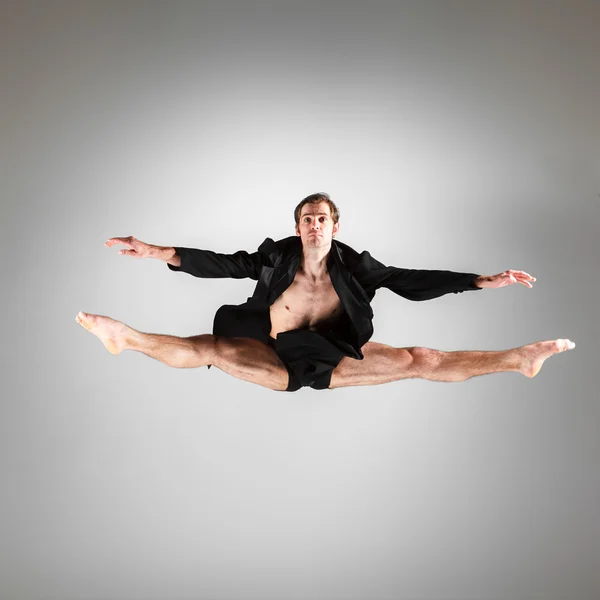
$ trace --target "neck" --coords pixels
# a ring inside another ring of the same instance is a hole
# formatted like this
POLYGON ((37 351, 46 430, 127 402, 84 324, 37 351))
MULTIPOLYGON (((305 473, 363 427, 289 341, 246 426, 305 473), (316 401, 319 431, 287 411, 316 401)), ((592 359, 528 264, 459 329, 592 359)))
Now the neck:
POLYGON ((321 279, 327 274, 327 258, 331 249, 331 243, 327 247, 309 248, 303 247, 302 257, 300 267, 305 275, 314 281, 321 279))

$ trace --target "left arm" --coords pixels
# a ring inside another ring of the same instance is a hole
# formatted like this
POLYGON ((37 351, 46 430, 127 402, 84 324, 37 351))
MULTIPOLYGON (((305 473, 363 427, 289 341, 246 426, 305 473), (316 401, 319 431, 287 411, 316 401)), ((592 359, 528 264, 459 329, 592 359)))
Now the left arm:
POLYGON ((371 256, 368 251, 360 253, 354 274, 371 299, 377 289, 384 287, 409 300, 418 301, 432 299, 450 293, 461 293, 468 290, 478 290, 482 288, 475 284, 481 280, 481 276, 475 273, 462 273, 443 270, 428 270, 406 269, 385 265, 371 256))
POLYGON ((502 287, 518 282, 529 287, 533 286, 528 282, 536 280, 525 272, 511 270, 492 276, 486 276, 473 273, 461 273, 444 270, 420 270, 399 268, 385 265, 372 257, 366 250, 360 256, 355 275, 367 293, 372 297, 377 289, 384 287, 410 300, 417 301, 432 299, 450 293, 462 293, 463 291, 502 287))

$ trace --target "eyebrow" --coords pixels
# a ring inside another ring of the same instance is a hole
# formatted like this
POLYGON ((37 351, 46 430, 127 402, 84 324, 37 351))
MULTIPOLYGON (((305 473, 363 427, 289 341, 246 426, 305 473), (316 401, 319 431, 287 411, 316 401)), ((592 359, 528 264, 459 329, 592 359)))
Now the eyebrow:
POLYGON ((326 213, 305 213, 301 218, 308 216, 312 216, 313 214, 316 216, 325 216, 329 217, 330 216, 326 213))

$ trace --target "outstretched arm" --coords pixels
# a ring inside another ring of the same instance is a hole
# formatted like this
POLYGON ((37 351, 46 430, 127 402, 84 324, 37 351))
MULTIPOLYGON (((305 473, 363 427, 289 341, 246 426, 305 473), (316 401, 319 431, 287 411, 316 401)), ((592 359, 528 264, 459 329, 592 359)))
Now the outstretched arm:
POLYGON ((258 280, 262 264, 261 255, 257 252, 250 254, 244 250, 231 254, 222 254, 208 250, 180 247, 164 247, 147 244, 131 236, 125 238, 111 238, 104 244, 108 247, 120 243, 128 247, 127 251, 121 249, 118 253, 139 258, 154 258, 165 261, 172 271, 182 271, 197 277, 212 278, 250 278, 258 280))
POLYGON ((373 297, 377 289, 384 287, 395 293, 412 301, 419 301, 431 299, 450 293, 460 293, 464 291, 482 289, 474 283, 481 277, 479 274, 458 272, 443 270, 430 270, 408 269, 385 265, 371 256, 369 252, 365 251, 361 253, 354 273, 361 285, 369 296, 373 297))
POLYGON ((384 287, 410 300, 418 301, 432 299, 450 293, 459 293, 470 290, 479 290, 485 288, 497 288, 517 283, 532 287, 531 282, 536 279, 524 271, 510 270, 491 276, 480 275, 473 273, 463 273, 444 270, 427 270, 405 269, 385 265, 371 256, 369 252, 364 251, 360 255, 355 274, 366 292, 372 297, 377 289, 384 287))

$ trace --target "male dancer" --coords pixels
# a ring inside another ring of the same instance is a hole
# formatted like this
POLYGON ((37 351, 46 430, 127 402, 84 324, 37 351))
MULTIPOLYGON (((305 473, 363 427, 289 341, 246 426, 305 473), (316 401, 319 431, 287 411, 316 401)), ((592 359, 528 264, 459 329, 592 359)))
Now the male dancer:
POLYGON ((172 271, 182 271, 197 277, 251 278, 258 281, 253 296, 240 306, 225 305, 217 311, 212 334, 203 334, 184 338, 166 335, 142 333, 109 317, 79 312, 76 321, 99 338, 111 353, 118 354, 125 349, 139 351, 172 367, 187 368, 213 365, 236 377, 277 391, 294 391, 304 386, 320 389, 379 384, 410 378, 452 382, 495 372, 516 371, 532 379, 549 356, 574 348, 575 344, 567 339, 543 341, 503 351, 463 351, 447 352, 421 347, 398 348, 369 341, 373 333, 371 302, 378 288, 385 287, 410 300, 426 300, 446 294, 486 288, 494 289, 517 283, 530 287, 535 278, 523 271, 510 270, 491 276, 445 271, 403 269, 384 265, 366 252, 359 253, 335 239, 340 227, 338 208, 326 193, 317 193, 304 198, 295 209, 296 235, 277 241, 267 238, 254 253, 220 254, 207 250, 149 245, 133 237, 109 239, 104 245, 124 244, 127 248, 118 254, 141 258, 154 258, 164 261, 172 271))

